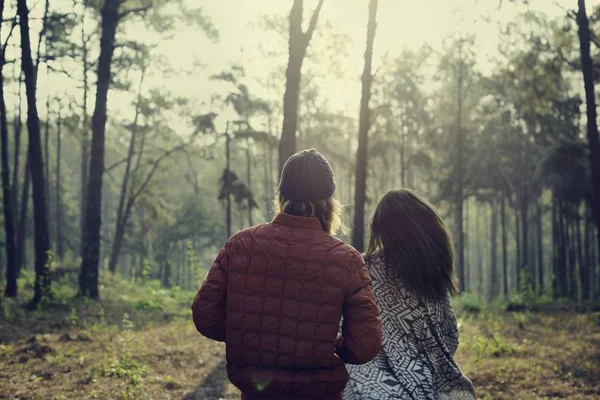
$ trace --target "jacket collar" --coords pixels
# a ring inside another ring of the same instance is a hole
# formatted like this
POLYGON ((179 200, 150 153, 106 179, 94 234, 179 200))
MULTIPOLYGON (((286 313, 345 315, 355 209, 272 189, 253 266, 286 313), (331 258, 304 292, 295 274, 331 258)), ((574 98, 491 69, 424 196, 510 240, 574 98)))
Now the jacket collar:
POLYGON ((272 221, 273 224, 283 226, 302 229, 317 230, 324 231, 319 219, 312 217, 301 217, 295 216, 288 214, 283 213, 279 213, 272 221))

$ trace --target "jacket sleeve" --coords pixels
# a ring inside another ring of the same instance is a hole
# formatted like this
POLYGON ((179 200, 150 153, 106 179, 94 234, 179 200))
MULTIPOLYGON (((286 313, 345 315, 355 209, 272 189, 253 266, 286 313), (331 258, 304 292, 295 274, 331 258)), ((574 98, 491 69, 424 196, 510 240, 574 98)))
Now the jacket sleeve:
POLYGON ((226 321, 227 276, 229 261, 234 250, 234 245, 235 237, 232 237, 221 250, 209 271, 208 275, 194 299, 192 306, 193 319, 195 326, 199 333, 208 338, 218 341, 225 341, 226 321))
POLYGON ((361 256, 357 254, 352 256, 352 264, 350 268, 349 285, 347 295, 343 307, 342 340, 337 349, 337 355, 347 364, 364 364, 375 358, 382 346, 382 324, 368 271, 361 256))

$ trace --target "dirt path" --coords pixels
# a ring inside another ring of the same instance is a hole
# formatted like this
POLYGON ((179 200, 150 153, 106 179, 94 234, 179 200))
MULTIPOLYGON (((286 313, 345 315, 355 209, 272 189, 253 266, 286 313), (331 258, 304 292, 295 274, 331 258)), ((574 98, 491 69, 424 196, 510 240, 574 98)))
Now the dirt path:
MULTIPOLYGON (((223 345, 201 338, 188 319, 177 319, 165 325, 148 326, 140 330, 94 326, 70 331, 67 338, 64 331, 17 340, 0 345, 0 399, 42 400, 87 399, 162 399, 211 400, 239 398, 239 392, 229 384, 226 376, 223 345)), ((476 385, 479 399, 515 400, 556 399, 592 400, 600 397, 600 323, 588 314, 572 315, 563 313, 554 315, 528 314, 508 314, 472 317, 461 320, 461 344, 457 357, 459 364, 476 385)))

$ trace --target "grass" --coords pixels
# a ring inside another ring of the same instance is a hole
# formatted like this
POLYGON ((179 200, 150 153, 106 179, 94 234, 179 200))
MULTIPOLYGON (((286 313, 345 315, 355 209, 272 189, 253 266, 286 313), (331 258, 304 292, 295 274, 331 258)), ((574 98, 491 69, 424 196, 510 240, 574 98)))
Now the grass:
MULTIPOLYGON (((227 382, 224 359, 224 347, 201 337, 191 323, 190 306, 194 293, 178 289, 164 290, 155 282, 134 285, 118 277, 102 276, 101 302, 75 300, 75 277, 68 276, 55 285, 53 300, 38 311, 29 313, 15 300, 3 300, 0 321, 0 399, 205 399, 210 400, 239 398, 239 392, 227 382)), ((480 399, 598 399, 600 395, 600 312, 576 312, 552 308, 552 312, 504 311, 506 304, 482 305, 478 299, 467 297, 456 302, 461 342, 456 358, 463 371, 474 382, 480 399)), ((29 299, 30 283, 26 275, 20 282, 22 298, 29 299)))

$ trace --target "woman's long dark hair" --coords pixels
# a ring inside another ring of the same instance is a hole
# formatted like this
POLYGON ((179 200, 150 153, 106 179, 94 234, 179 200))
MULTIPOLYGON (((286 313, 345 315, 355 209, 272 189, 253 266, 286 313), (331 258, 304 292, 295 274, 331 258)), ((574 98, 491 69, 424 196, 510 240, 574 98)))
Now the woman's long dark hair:
POLYGON ((393 190, 384 195, 377 207, 371 223, 371 237, 366 256, 370 258, 377 254, 381 254, 386 265, 394 269, 394 273, 414 292, 429 299, 442 299, 449 294, 454 295, 458 293, 454 269, 454 251, 449 230, 430 204, 409 190, 393 190))

